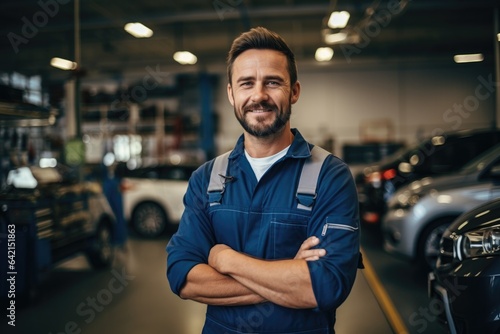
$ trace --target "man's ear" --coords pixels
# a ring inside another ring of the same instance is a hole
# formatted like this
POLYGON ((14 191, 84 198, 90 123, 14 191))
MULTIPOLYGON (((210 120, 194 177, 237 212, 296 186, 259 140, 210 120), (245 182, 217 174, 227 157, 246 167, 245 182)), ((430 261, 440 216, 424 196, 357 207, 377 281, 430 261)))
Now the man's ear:
POLYGON ((293 104, 297 102, 299 98, 301 89, 301 86, 299 81, 298 81, 292 86, 291 97, 291 103, 293 104))
POLYGON ((229 101, 230 102, 233 107, 234 105, 234 98, 231 84, 229 83, 228 82, 227 89, 227 93, 229 101))

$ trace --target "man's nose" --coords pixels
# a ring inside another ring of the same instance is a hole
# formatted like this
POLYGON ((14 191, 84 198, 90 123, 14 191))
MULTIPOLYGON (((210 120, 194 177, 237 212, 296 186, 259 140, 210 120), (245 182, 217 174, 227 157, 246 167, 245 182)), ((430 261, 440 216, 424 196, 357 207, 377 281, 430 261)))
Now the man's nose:
POLYGON ((252 100, 254 103, 258 103, 262 101, 266 101, 268 98, 268 96, 265 85, 261 84, 257 84, 254 86, 254 90, 252 96, 252 100))

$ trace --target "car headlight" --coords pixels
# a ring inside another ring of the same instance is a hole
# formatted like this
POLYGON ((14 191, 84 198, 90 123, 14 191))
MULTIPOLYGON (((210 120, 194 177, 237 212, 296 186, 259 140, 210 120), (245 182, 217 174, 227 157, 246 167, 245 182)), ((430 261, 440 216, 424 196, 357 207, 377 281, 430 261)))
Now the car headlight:
POLYGON ((482 256, 500 255, 500 226, 496 226, 494 227, 471 231, 464 234, 461 241, 461 247, 460 257, 461 259, 482 256))

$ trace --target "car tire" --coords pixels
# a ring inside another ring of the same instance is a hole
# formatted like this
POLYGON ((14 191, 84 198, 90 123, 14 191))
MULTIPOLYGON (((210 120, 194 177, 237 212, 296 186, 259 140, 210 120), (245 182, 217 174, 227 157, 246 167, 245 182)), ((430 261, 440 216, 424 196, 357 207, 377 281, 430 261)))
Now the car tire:
POLYGON ((445 217, 434 221, 427 226, 424 230, 421 235, 419 244, 418 248, 417 259, 423 268, 431 272, 436 266, 436 262, 438 258, 440 250, 440 244, 441 238, 444 232, 449 225, 453 222, 456 217, 445 217))
POLYGON ((169 224, 165 212, 158 204, 150 202, 146 202, 137 206, 134 211, 132 217, 132 226, 135 232, 139 235, 143 237, 150 238, 154 238, 159 236, 164 233, 166 229, 168 224, 169 224))
POLYGON ((96 230, 96 234, 90 247, 86 252, 87 258, 93 268, 98 269, 106 268, 110 267, 113 261, 114 252, 113 247, 113 231, 110 224, 107 222, 101 222, 96 230))

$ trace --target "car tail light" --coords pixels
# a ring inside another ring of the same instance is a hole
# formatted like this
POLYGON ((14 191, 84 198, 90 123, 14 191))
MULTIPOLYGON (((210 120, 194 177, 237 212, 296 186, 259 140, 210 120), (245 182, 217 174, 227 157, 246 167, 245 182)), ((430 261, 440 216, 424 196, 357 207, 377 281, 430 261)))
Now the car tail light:
POLYGON ((378 213, 374 212, 365 212, 362 216, 363 221, 369 224, 375 224, 379 223, 380 219, 380 215, 378 213))
POLYGON ((379 183, 382 179, 382 176, 380 172, 371 172, 373 173, 369 173, 366 177, 366 182, 369 183, 375 184, 379 183))
POLYGON ((376 187, 379 187, 381 182, 393 179, 396 175, 396 170, 394 169, 387 169, 389 170, 379 171, 373 172, 368 174, 365 179, 367 183, 369 183, 376 187))
POLYGON ((393 179, 396 175, 396 170, 394 169, 388 169, 383 172, 382 175, 383 180, 389 180, 393 179))

